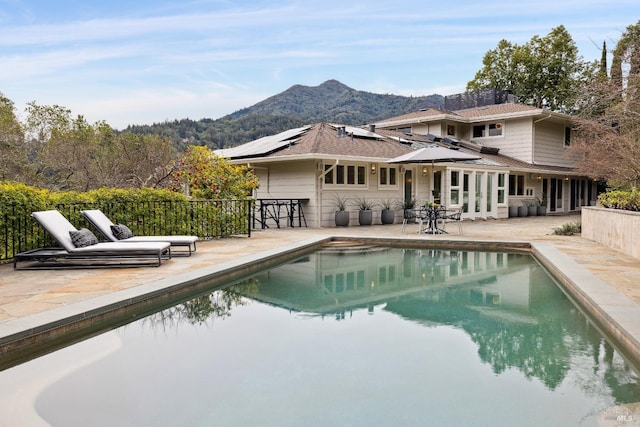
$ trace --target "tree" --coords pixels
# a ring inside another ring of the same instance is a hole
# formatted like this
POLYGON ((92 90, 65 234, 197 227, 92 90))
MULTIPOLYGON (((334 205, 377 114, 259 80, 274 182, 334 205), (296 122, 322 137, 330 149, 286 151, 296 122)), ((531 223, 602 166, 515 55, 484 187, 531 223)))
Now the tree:
POLYGON ((629 25, 618 42, 613 52, 613 56, 611 74, 611 78, 618 87, 620 91, 624 91, 627 82, 626 80, 628 76, 636 76, 640 74, 640 21, 634 25, 629 25))
POLYGON ((32 101, 27 108, 28 114, 24 139, 25 152, 29 160, 32 178, 26 182, 55 190, 65 190, 86 191, 103 187, 131 188, 152 187, 162 187, 167 183, 171 171, 169 167, 175 159, 175 150, 169 138, 153 135, 135 135, 130 132, 117 133, 103 120, 90 125, 82 115, 72 117, 70 110, 60 106, 41 106, 32 101))
POLYGON ((601 52, 601 59, 598 74, 599 77, 607 77, 607 54, 606 41, 604 41, 603 44, 601 52))
POLYGON ((636 188, 640 186, 640 67, 636 66, 640 58, 640 22, 633 26, 629 26, 618 42, 614 51, 610 78, 597 78, 585 85, 579 93, 578 102, 578 114, 575 119, 575 130, 570 149, 576 160, 576 165, 579 172, 596 179, 606 180, 611 186, 625 188, 636 188))
POLYGON ((182 157, 177 163, 172 175, 173 181, 172 187, 177 190, 186 187, 193 197, 204 199, 225 199, 244 198, 250 195, 252 191, 258 187, 258 180, 254 173, 245 166, 233 165, 226 159, 220 157, 205 146, 190 146, 182 157))
POLYGON ((0 92, 0 149, 3 159, 0 163, 0 180, 21 180, 25 177, 28 163, 25 151, 23 146, 24 140, 24 135, 22 127, 15 114, 15 108, 13 102, 7 98, 0 92))
POLYGON ((596 65, 583 61, 573 40, 563 25, 555 28, 545 37, 534 36, 527 44, 520 46, 501 39, 496 48, 486 53, 483 59, 483 67, 467 85, 469 91, 491 88, 508 89, 522 102, 540 108, 546 108, 554 111, 571 112, 574 107, 573 97, 577 88, 584 82, 592 78, 597 69, 596 65))

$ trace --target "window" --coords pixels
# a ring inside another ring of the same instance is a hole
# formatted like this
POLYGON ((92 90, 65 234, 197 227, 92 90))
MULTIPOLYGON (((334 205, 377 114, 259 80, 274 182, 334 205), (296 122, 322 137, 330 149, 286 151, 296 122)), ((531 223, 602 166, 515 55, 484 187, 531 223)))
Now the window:
POLYGON ((379 167, 379 187, 390 187, 397 188, 397 167, 379 167))
POLYGON ((505 184, 506 182, 504 173, 500 173, 499 175, 498 173, 498 182, 497 186, 498 196, 498 201, 497 199, 498 204, 504 204, 506 199, 505 198, 505 184))
POLYGON ((454 125, 447 125, 447 136, 455 136, 456 134, 456 126, 454 125))
POLYGON ((565 127, 564 145, 566 146, 570 146, 571 142, 571 128, 569 127, 565 127))
POLYGON ((366 186, 366 166, 350 165, 331 165, 325 164, 324 169, 324 182, 325 186, 366 186))
POLYGON ((460 171, 451 171, 450 180, 451 185, 450 186, 450 203, 453 205, 460 205, 460 171))
POLYGON ((501 136, 502 134, 503 124, 499 122, 494 123, 490 123, 481 125, 473 125, 473 138, 480 138, 488 136, 490 137, 497 136, 501 136))
POLYGON ((509 175, 509 195, 514 196, 524 196, 524 185, 525 179, 524 175, 509 175))
POLYGON ((488 125, 489 132, 489 136, 501 136, 502 134, 502 124, 500 123, 493 123, 488 125))

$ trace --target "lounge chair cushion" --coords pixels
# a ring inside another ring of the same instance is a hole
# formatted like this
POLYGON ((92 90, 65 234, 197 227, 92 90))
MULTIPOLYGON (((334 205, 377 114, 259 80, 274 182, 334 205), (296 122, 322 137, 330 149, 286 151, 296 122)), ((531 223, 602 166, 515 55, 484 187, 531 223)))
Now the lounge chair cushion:
POLYGON ((112 233, 118 240, 127 239, 133 237, 134 235, 130 229, 125 225, 121 224, 117 224, 119 225, 111 225, 110 228, 112 233))
POLYGON ((80 248, 98 244, 98 240, 96 237, 91 231, 86 228, 82 228, 79 230, 70 230, 69 233, 72 242, 75 247, 80 248))

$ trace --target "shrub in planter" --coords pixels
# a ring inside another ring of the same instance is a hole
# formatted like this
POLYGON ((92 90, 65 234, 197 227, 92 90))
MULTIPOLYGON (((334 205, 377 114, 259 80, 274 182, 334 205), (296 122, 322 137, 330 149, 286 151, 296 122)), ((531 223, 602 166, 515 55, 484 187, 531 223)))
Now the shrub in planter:
POLYGON ((359 209, 359 225, 371 225, 373 221, 373 213, 372 211, 374 204, 370 201, 363 197, 356 200, 356 204, 359 209))
POLYGON ((381 214, 381 224, 393 224, 395 219, 394 202, 388 199, 381 202, 382 209, 381 214))
POLYGON ((334 199, 334 205, 336 210, 335 213, 335 226, 349 226, 349 213, 346 209, 348 199, 337 195, 334 199))

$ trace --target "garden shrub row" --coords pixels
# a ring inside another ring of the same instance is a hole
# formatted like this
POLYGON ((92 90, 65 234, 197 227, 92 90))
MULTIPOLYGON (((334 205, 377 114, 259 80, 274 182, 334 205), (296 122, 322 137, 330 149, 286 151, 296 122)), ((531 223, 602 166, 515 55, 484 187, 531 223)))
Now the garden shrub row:
POLYGON ((100 209, 116 223, 126 224, 137 235, 198 235, 202 240, 237 234, 248 234, 251 205, 250 200, 208 200, 196 201, 174 191, 145 188, 141 189, 102 189, 85 192, 55 192, 31 187, 21 183, 0 181, 0 260, 11 259, 15 253, 44 246, 56 245, 30 217, 31 212, 52 209, 57 209, 67 217, 77 228, 86 227, 92 229, 80 212, 85 209, 100 209))
POLYGON ((599 195, 599 201, 602 206, 609 208, 633 211, 640 211, 640 190, 634 187, 631 191, 621 190, 614 190, 608 191, 599 195))

